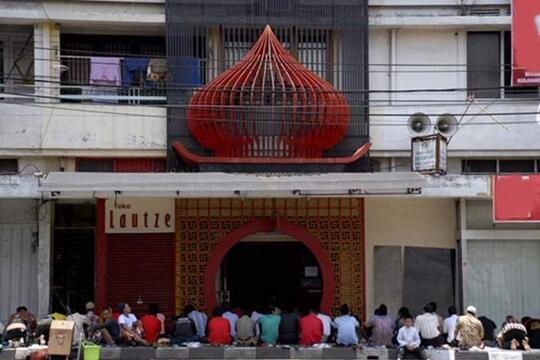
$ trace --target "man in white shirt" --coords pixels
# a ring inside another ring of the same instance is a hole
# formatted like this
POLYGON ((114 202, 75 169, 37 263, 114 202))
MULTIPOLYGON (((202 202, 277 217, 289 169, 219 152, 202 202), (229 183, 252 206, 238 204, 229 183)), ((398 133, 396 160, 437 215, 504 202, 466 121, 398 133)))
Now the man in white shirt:
POLYGON ((129 344, 137 344, 148 345, 148 342, 142 338, 142 330, 139 324, 135 315, 131 313, 131 309, 128 303, 121 305, 122 312, 119 316, 118 323, 120 327, 121 333, 120 335, 123 342, 129 344))
POLYGON ((418 332, 421 337, 421 342, 422 346, 426 347, 430 346, 437 347, 441 346, 441 334, 439 330, 439 322, 437 316, 433 313, 433 309, 429 303, 424 308, 424 314, 417 316, 416 320, 414 325, 418 331, 418 332))
POLYGON ((224 312, 222 316, 224 318, 228 320, 230 324, 230 334, 232 338, 236 338, 236 323, 239 317, 234 313, 231 311, 231 307, 230 303, 226 302, 225 301, 222 305, 224 312))
POLYGON ((457 314, 457 310, 454 306, 450 306, 448 309, 449 317, 448 316, 445 320, 444 318, 443 332, 447 335, 446 340, 448 344, 452 344, 452 343, 455 339, 455 330, 458 318, 457 314))
POLYGON ((323 325, 323 332, 322 343, 326 343, 331 334, 332 319, 327 315, 323 314, 320 309, 321 308, 317 308, 317 317, 322 321, 323 325))
POLYGON ((351 316, 349 308, 347 304, 343 304, 340 308, 340 316, 336 317, 332 325, 334 327, 337 329, 336 344, 344 346, 350 346, 358 344, 358 339, 357 330, 360 325, 358 321, 355 317, 351 316))
POLYGON ((399 352, 398 359, 403 359, 407 355, 412 355, 418 359, 427 359, 423 350, 420 346, 421 341, 417 329, 413 325, 413 320, 411 316, 406 316, 404 319, 404 325, 400 329, 397 336, 397 340, 399 345, 399 352))

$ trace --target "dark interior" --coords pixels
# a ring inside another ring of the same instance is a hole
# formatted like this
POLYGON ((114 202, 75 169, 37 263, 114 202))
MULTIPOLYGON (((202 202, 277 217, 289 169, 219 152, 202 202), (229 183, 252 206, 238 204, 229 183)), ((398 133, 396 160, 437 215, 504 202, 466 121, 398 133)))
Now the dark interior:
POLYGON ((320 268, 315 257, 301 242, 247 242, 239 243, 232 248, 223 260, 222 267, 222 276, 226 283, 232 305, 247 309, 253 309, 271 304, 283 307, 290 306, 299 308, 320 306, 322 291, 322 278, 320 268))

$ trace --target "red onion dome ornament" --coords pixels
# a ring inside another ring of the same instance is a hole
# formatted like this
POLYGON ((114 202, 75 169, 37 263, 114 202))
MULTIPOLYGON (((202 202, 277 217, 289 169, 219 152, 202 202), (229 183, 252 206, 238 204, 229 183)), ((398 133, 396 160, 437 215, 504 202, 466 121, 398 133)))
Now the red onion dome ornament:
POLYGON ((309 70, 286 51, 268 24, 260 37, 246 56, 232 67, 214 79, 193 95, 187 110, 187 123, 192 136, 204 147, 213 150, 215 156, 200 156, 192 153, 179 142, 173 144, 174 149, 189 163, 283 163, 323 163, 346 164, 357 160, 367 152, 370 144, 364 145, 350 157, 334 158, 323 158, 323 151, 332 148, 345 136, 349 124, 350 110, 346 98, 329 83, 309 70))

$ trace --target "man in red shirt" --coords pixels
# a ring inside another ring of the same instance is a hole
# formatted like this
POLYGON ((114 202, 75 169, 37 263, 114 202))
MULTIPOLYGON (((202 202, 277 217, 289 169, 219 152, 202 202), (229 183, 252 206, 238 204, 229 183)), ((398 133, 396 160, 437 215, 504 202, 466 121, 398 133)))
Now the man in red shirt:
POLYGON ((150 343, 155 343, 162 329, 162 325, 161 320, 156 316, 159 312, 159 306, 155 303, 150 303, 148 310, 148 314, 144 316, 140 319, 144 332, 143 338, 150 343))
POLYGON ((216 307, 213 311, 213 317, 208 323, 208 335, 207 339, 210 344, 217 345, 227 345, 231 343, 230 328, 230 322, 226 319, 222 317, 223 311, 220 307, 216 307))
POLYGON ((310 346, 319 343, 321 343, 323 334, 323 323, 317 316, 311 308, 308 314, 301 318, 299 323, 300 335, 299 345, 310 346))

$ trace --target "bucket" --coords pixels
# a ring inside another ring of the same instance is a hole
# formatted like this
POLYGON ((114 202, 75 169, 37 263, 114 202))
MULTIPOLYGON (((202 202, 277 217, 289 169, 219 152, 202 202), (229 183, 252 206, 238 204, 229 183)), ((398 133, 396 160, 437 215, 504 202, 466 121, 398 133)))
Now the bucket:
POLYGON ((85 341, 82 343, 83 355, 84 360, 99 360, 100 358, 100 354, 101 346, 95 344, 91 342, 85 341))

